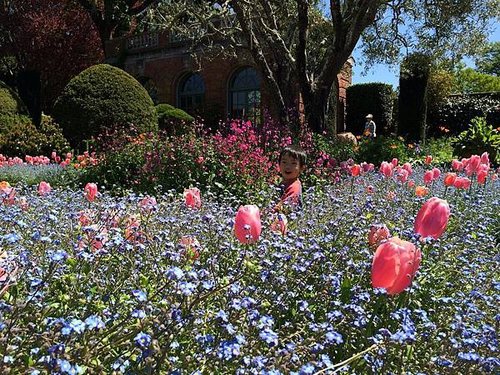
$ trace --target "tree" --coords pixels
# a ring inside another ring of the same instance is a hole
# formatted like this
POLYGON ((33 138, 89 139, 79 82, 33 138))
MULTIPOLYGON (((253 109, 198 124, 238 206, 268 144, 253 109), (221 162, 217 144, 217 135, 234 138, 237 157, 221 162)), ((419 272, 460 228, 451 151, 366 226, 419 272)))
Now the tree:
POLYGON ((103 50, 105 51, 105 46, 106 42, 112 39, 117 31, 122 31, 125 33, 133 32, 135 25, 148 8, 157 4, 160 0, 72 0, 79 3, 87 12, 93 21, 98 30, 103 50))
POLYGON ((50 111, 53 102, 71 78, 89 66, 101 61, 103 56, 96 30, 91 21, 80 7, 69 0, 47 0, 43 2, 36 0, 0 0, 0 68, 1 79, 17 87, 36 122, 40 115, 40 110, 50 111))
POLYGON ((161 27, 175 27, 177 31, 192 39, 197 47, 214 50, 218 53, 237 53, 246 50, 252 57, 271 93, 272 105, 285 121, 288 108, 295 107, 299 92, 304 105, 305 115, 310 126, 318 132, 326 129, 328 108, 332 97, 337 98, 338 86, 337 76, 358 42, 362 39, 368 64, 381 61, 395 61, 409 49, 432 51, 439 56, 455 58, 464 54, 470 54, 485 41, 489 17, 498 16, 498 4, 493 0, 464 0, 449 2, 434 0, 354 0, 348 1, 330 0, 325 8, 318 0, 271 0, 185 1, 164 0, 155 10, 151 23, 161 27))
POLYGON ((477 70, 482 73, 492 75, 499 77, 500 75, 500 42, 494 42, 488 44, 485 49, 483 53, 476 57, 476 61, 475 62, 477 70))
POLYGON ((454 86, 454 92, 459 93, 468 93, 491 92, 500 91, 500 77, 492 75, 482 73, 473 69, 469 67, 467 68, 463 68, 459 70, 455 73, 454 86))

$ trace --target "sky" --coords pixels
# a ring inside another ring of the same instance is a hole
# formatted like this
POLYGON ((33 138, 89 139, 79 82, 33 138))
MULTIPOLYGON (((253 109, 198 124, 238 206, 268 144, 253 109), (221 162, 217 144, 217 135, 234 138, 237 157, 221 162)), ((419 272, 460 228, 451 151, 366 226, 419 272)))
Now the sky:
MULTIPOLYGON (((365 73, 363 73, 364 67, 359 64, 354 64, 353 71, 352 84, 369 83, 378 82, 391 84, 395 90, 399 85, 399 65, 391 66, 383 64, 377 64, 375 65, 365 73)), ((489 38, 490 42, 500 41, 500 27, 496 27, 494 31, 489 38)), ((353 56, 356 61, 361 61, 359 49, 357 47, 354 51, 353 56)), ((473 67, 475 63, 470 59, 464 59, 465 64, 473 67)))

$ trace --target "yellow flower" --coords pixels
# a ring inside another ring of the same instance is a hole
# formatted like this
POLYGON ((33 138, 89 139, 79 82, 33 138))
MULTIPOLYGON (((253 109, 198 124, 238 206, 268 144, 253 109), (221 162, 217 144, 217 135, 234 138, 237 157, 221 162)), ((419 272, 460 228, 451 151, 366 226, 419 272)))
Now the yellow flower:
POLYGON ((396 149, 397 147, 397 145, 393 144, 391 145, 390 146, 391 149, 396 149))

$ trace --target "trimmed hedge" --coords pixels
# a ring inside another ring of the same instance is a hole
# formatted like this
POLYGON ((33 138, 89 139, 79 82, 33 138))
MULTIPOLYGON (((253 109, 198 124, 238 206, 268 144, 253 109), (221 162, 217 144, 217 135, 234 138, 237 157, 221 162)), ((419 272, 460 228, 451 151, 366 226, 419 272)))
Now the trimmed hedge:
POLYGON ((346 93, 346 121, 347 131, 359 135, 363 133, 364 125, 366 120, 365 116, 369 113, 373 114, 377 129, 377 135, 389 134, 392 130, 392 118, 394 98, 394 92, 391 84, 379 83, 368 83, 366 84, 358 84, 348 87, 346 93))
POLYGON ((27 110, 24 104, 16 92, 9 87, 4 82, 0 81, 0 115, 6 115, 27 114, 27 110))
POLYGON ((104 128, 117 127, 127 127, 133 124, 140 131, 157 131, 157 118, 153 102, 144 87, 133 77, 121 69, 105 64, 99 64, 85 70, 71 80, 55 103, 53 114, 57 122, 62 126, 64 134, 73 146, 77 147, 81 145, 83 140, 89 139, 103 132, 104 128))
POLYGON ((171 105, 162 103, 156 106, 156 110, 158 118, 158 123, 159 129, 164 130, 171 135, 176 135, 185 134, 191 131, 192 127, 191 124, 195 119, 190 115, 184 111, 171 105))
POLYGON ((486 118, 487 123, 491 124, 495 127, 500 126, 500 92, 492 92, 490 93, 482 93, 462 94, 452 95, 446 98, 445 102, 435 111, 429 113, 428 123, 431 131, 434 133, 439 133, 439 127, 443 127, 449 130, 449 135, 457 135, 468 129, 473 118, 482 117, 486 118))

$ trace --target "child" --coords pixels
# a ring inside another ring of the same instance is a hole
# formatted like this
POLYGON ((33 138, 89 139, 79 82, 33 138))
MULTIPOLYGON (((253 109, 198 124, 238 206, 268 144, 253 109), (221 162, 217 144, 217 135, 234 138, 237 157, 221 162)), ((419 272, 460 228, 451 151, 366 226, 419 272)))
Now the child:
POLYGON ((300 174, 303 172, 306 166, 306 154, 304 150, 298 146, 294 145, 291 145, 284 148, 280 154, 279 159, 279 168, 282 178, 282 182, 280 186, 282 190, 280 201, 276 208, 277 211, 281 211, 283 205, 286 204, 294 206, 301 206, 302 185, 299 179, 300 174))

